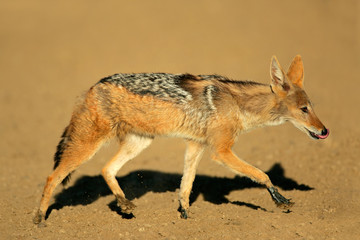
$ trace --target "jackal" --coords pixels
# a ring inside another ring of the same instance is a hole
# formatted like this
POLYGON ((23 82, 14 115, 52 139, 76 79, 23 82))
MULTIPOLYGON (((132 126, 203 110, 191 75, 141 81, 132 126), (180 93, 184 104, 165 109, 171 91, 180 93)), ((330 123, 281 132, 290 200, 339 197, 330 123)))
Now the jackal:
POLYGON ((290 207, 293 203, 279 193, 265 173, 237 157, 231 149, 237 136, 241 133, 262 126, 278 125, 288 121, 314 139, 325 139, 330 133, 316 116, 310 101, 303 88, 303 63, 299 54, 293 60, 286 75, 274 55, 271 61, 270 67, 271 85, 247 81, 239 81, 216 75, 200 75, 157 73, 117 74, 104 78, 90 88, 81 102, 77 105, 57 147, 53 172, 47 179, 39 209, 34 219, 34 223, 38 224, 44 219, 52 193, 60 182, 66 183, 71 173, 84 162, 90 159, 105 142, 114 137, 119 140, 119 151, 105 166, 102 170, 103 177, 116 198, 118 205, 124 213, 131 213, 135 206, 131 201, 127 200, 115 177, 117 173, 124 164, 136 156, 151 143, 155 136, 171 136, 185 139, 187 146, 184 163, 184 171, 180 186, 179 200, 181 217, 188 218, 189 198, 198 164, 207 146, 212 153, 212 158, 240 174, 248 177, 254 181, 265 186, 278 206, 290 207))

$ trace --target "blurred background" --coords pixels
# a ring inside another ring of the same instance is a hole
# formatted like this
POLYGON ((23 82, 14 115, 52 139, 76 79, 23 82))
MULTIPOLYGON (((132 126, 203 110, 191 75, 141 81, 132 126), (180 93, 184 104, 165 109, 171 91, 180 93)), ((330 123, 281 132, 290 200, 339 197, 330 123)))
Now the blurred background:
MULTIPOLYGON (((256 1, 109 1, 16 1, 0 1, 0 69, 2 109, 5 114, 1 114, 1 133, 10 127, 7 119, 29 118, 29 113, 39 112, 30 116, 41 122, 45 129, 57 119, 68 119, 75 97, 87 89, 101 78, 119 72, 165 72, 180 73, 185 72, 197 74, 217 73, 236 79, 249 79, 266 83, 269 82, 269 63, 272 55, 276 55, 285 70, 296 54, 302 54, 305 66, 305 85, 315 103, 321 103, 322 116, 329 108, 328 115, 334 114, 332 110, 336 107, 336 114, 346 116, 342 106, 354 101, 354 90, 358 88, 357 71, 359 64, 359 35, 358 0, 337 1, 333 0, 275 1, 260 0, 256 1)), ((30 131, 29 125, 20 124, 21 131, 30 131)))

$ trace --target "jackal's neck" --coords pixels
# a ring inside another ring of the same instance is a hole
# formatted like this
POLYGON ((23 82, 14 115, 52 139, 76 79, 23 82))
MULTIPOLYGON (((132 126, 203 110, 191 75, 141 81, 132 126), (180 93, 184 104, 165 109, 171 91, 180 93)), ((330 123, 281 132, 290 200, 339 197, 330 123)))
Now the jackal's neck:
POLYGON ((283 114, 284 110, 284 106, 278 98, 272 91, 270 85, 257 84, 255 85, 251 85, 238 87, 236 90, 234 88, 236 98, 239 108, 239 118, 241 127, 245 130, 250 130, 254 128, 265 126, 278 125, 284 122, 283 114))

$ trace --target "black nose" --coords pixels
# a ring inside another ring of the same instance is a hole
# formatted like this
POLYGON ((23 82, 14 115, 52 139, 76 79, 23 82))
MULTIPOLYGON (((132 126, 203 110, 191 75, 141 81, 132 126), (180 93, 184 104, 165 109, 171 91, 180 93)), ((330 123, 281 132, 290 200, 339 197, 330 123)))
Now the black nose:
POLYGON ((324 128, 321 133, 322 136, 323 134, 323 136, 328 134, 328 130, 324 127, 324 128))

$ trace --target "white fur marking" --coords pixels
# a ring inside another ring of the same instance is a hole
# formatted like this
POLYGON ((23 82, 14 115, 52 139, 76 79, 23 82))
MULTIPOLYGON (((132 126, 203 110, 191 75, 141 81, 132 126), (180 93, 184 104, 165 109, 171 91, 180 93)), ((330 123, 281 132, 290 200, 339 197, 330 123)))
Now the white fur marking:
POLYGON ((115 157, 117 159, 111 162, 105 167, 106 169, 107 174, 111 176, 115 176, 122 166, 127 162, 135 157, 143 150, 147 147, 149 146, 153 139, 140 136, 134 135, 131 134, 126 137, 120 149, 120 150, 115 157))

